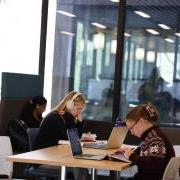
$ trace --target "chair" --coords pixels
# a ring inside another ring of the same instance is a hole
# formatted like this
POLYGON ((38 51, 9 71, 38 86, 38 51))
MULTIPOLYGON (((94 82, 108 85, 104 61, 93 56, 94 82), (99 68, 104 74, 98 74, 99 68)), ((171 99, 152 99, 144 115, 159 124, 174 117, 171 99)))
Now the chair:
MULTIPOLYGON (((29 165, 27 169, 26 168, 26 173, 28 173, 28 176, 33 177, 44 177, 55 178, 59 178, 59 177, 61 173, 61 168, 53 166, 46 165, 42 165, 36 166, 38 165, 31 165, 33 164, 29 165)), ((33 149, 33 144, 38 134, 39 130, 39 128, 28 128, 27 131, 28 138, 29 144, 29 151, 32 151, 33 149)))
POLYGON ((39 128, 28 128, 27 131, 28 139, 29 147, 29 151, 32 151, 33 149, 33 145, 38 134, 39 130, 39 128))
POLYGON ((6 159, 5 158, 10 155, 12 155, 12 147, 11 142, 9 136, 0 136, 0 179, 6 179, 4 178, 9 179, 13 178, 12 177, 13 167, 13 163, 11 162, 6 161, 6 159))
POLYGON ((164 172, 162 180, 180 180, 180 157, 175 157, 171 158, 171 159, 166 167, 165 171, 164 172))

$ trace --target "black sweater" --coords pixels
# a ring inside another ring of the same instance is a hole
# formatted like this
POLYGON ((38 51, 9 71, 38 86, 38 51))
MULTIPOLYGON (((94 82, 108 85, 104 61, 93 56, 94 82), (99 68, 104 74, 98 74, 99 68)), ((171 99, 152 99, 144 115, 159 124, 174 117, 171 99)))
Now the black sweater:
POLYGON ((129 158, 132 162, 138 166, 138 172, 135 177, 135 179, 140 180, 161 180, 165 168, 171 158, 175 156, 175 153, 172 145, 168 139, 165 135, 157 126, 153 126, 145 132, 142 136, 142 140, 141 146, 137 149, 135 151, 129 158))
POLYGON ((35 141, 33 150, 34 149, 38 149, 52 146, 57 145, 59 140, 66 140, 68 139, 67 134, 67 129, 72 128, 77 128, 80 136, 82 135, 82 129, 83 123, 78 121, 76 124, 74 118, 70 113, 66 112, 62 115, 59 115, 59 113, 55 111, 50 113, 44 118, 40 127, 39 133, 35 141))

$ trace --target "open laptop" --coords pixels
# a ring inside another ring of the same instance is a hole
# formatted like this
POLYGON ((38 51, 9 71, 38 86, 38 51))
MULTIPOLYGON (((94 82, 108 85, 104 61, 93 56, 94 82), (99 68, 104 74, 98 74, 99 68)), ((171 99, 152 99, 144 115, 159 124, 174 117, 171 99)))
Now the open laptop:
POLYGON ((101 160, 105 159, 106 155, 102 154, 84 154, 82 151, 81 143, 79 137, 78 132, 76 128, 72 128, 74 129, 68 129, 67 132, 70 143, 70 145, 72 152, 74 158, 84 159, 97 160, 101 160))
POLYGON ((113 127, 113 128, 107 142, 105 143, 100 142, 88 143, 84 143, 83 147, 91 148, 102 149, 115 149, 121 147, 121 146, 123 143, 126 136, 128 130, 126 126, 123 126, 119 127, 113 127))

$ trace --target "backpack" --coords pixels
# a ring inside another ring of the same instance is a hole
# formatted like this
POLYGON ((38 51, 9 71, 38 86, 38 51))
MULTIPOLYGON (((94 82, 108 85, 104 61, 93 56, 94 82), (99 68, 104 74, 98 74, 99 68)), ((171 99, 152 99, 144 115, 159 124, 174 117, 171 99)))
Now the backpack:
POLYGON ((11 140, 13 151, 14 152, 24 152, 28 151, 29 147, 27 131, 28 126, 27 128, 27 126, 22 120, 18 119, 16 119, 12 120, 9 124, 8 129, 8 134, 11 140))

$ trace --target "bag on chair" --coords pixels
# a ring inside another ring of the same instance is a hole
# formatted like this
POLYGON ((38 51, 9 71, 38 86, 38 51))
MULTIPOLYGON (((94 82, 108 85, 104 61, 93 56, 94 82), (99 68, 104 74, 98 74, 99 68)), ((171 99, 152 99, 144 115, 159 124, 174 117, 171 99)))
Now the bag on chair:
POLYGON ((11 140, 13 151, 18 152, 24 152, 28 151, 29 147, 28 141, 27 130, 27 126, 23 121, 18 119, 15 119, 11 121, 9 125, 8 131, 8 135, 9 135, 11 140))

